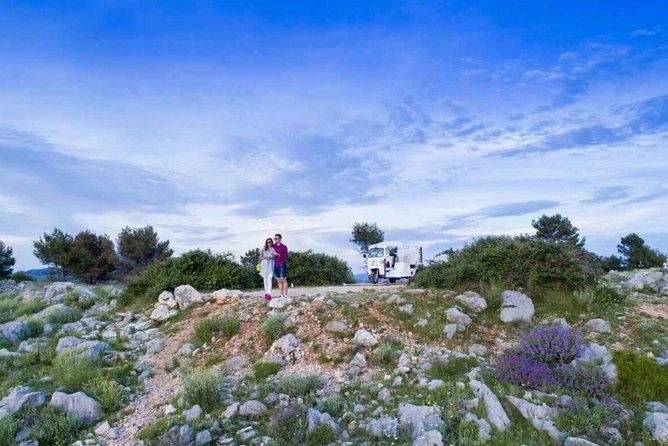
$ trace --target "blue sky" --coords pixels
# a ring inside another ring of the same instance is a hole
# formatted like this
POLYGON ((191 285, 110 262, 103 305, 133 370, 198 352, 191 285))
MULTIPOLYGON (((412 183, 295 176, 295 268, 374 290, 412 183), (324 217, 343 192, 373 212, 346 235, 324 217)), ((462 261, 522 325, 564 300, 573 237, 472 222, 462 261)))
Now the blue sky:
POLYGON ((480 235, 529 232, 531 220, 544 213, 564 213, 580 228, 590 249, 602 254, 613 253, 620 236, 635 230, 655 247, 668 251, 668 9, 664 2, 511 2, 491 1, 275 2, 10 1, 0 4, 0 239, 15 247, 18 269, 40 266, 32 254, 32 241, 56 226, 72 232, 89 229, 115 237, 123 226, 153 225, 180 252, 197 247, 239 253, 259 245, 266 235, 281 231, 290 249, 313 249, 339 255, 357 268, 362 264, 347 238, 354 221, 376 221, 391 238, 422 243, 430 255, 480 235))

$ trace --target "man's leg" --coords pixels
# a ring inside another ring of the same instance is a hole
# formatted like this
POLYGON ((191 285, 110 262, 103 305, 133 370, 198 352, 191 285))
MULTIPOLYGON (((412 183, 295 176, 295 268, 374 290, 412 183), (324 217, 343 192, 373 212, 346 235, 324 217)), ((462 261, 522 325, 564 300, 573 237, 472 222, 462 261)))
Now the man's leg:
POLYGON ((281 279, 281 285, 282 295, 287 297, 288 295, 288 290, 287 281, 287 277, 286 279, 285 277, 281 279))

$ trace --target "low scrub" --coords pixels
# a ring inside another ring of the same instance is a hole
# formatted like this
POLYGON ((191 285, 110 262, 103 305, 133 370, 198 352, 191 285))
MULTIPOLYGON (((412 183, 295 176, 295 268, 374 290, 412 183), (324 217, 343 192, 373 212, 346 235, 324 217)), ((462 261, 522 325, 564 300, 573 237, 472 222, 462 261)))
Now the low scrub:
POLYGON ((279 313, 269 317, 261 324, 261 328, 265 336, 269 342, 273 342, 280 337, 285 333, 284 323, 286 318, 285 314, 279 313))
POLYGON ((428 288, 478 288, 500 283, 509 288, 533 291, 557 287, 571 290, 582 289, 593 285, 602 272, 592 254, 572 244, 548 242, 525 236, 490 236, 480 238, 460 250, 448 250, 448 261, 439 261, 419 270, 413 281, 416 286, 428 288))
POLYGON ((376 364, 385 367, 396 367, 397 362, 401 354, 401 345, 396 343, 390 342, 383 342, 377 346, 373 351, 372 361, 376 364))
POLYGON ((170 426, 169 420, 166 418, 157 418, 137 433, 137 438, 149 444, 153 444, 157 441, 159 437, 167 433, 170 426))
POLYGON ((60 309, 52 312, 47 316, 47 322, 54 325, 61 325, 75 322, 81 319, 82 315, 81 311, 77 309, 73 308, 68 310, 62 309, 61 311, 60 309))
POLYGON ((273 362, 258 362, 253 365, 254 376, 258 380, 263 380, 279 372, 282 367, 280 364, 273 362))
POLYGON ((310 375, 302 376, 284 375, 275 382, 275 392, 288 395, 292 397, 298 397, 307 395, 317 390, 322 387, 323 383, 321 379, 318 375, 310 375))
POLYGON ((121 409, 124 405, 126 400, 123 388, 116 382, 102 376, 98 376, 82 385, 82 390, 88 395, 96 400, 105 414, 111 414, 121 409))
POLYGON ((659 366, 653 359, 641 354, 630 351, 615 351, 613 354, 613 361, 617 367, 618 377, 618 381, 616 385, 616 391, 629 402, 656 401, 660 401, 664 402, 668 401, 668 365, 659 366))
POLYGON ((436 361, 432 363, 432 367, 429 369, 428 374, 431 378, 447 381, 464 374, 477 365, 475 358, 461 357, 454 357, 446 361, 436 361))
POLYGON ((93 380, 101 375, 101 370, 98 363, 95 359, 77 353, 72 351, 68 351, 59 354, 55 357, 50 374, 56 386, 61 387, 70 392, 75 392, 83 389, 83 385, 93 380))
POLYGON ((197 322, 195 325, 195 331, 194 340, 197 344, 202 345, 205 343, 210 342, 213 337, 221 337, 228 339, 232 337, 238 333, 240 328, 240 323, 239 319, 233 316, 228 315, 218 318, 207 318, 197 322))
POLYGON ((348 283, 355 283, 355 279, 350 268, 345 261, 333 256, 308 250, 309 251, 297 251, 290 253, 288 265, 288 281, 296 286, 319 286, 348 283))
MULTIPOLYGON (((46 406, 38 409, 31 409, 20 411, 10 417, 3 419, 2 423, 6 423, 13 418, 17 421, 16 426, 28 432, 28 438, 37 441, 40 446, 70 446, 77 438, 83 426, 77 419, 61 411, 50 406, 46 406)), ((6 444, 15 444, 13 441, 6 444)))
POLYGON ((209 372, 201 372, 190 376, 187 378, 183 387, 183 395, 189 405, 193 405, 198 404, 205 411, 210 412, 220 407, 222 403, 222 376, 209 372))

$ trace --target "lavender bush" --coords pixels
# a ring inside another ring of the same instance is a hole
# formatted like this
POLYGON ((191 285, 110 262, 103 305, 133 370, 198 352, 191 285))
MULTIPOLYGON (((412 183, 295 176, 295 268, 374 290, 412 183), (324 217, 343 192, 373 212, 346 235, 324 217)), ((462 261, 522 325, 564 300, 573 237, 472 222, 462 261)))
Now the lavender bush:
POLYGON ((502 382, 519 386, 531 389, 540 389, 546 391, 550 391, 556 389, 559 383, 553 369, 548 365, 542 362, 534 360, 533 357, 511 350, 505 352, 497 358, 494 364, 494 369, 498 380, 502 382))
POLYGON ((583 340, 583 336, 577 331, 557 326, 542 326, 528 332, 517 348, 519 353, 528 356, 537 361, 553 366, 569 363, 581 354, 584 348, 583 340))
POLYGON ((601 398, 608 393, 609 387, 609 380, 604 371, 600 368, 595 366, 582 364, 564 365, 559 367, 556 371, 556 378, 560 386, 569 389, 573 394, 584 397, 597 398, 601 398))
MULTIPOLYGON (((580 435, 585 434, 595 441, 608 444, 611 439, 606 437, 606 429, 614 428, 623 431, 628 430, 631 413, 613 398, 606 396, 599 398, 584 398, 578 397, 565 401, 558 402, 555 407, 558 411, 557 426, 560 430, 573 435, 580 435)), ((618 444, 614 440, 612 443, 618 444)))

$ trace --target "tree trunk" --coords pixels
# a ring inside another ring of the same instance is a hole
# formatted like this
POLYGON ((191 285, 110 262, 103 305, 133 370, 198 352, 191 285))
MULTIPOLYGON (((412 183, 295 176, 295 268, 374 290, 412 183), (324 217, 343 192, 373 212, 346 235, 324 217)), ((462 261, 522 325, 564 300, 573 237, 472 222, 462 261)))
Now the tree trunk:
POLYGON ((61 268, 61 278, 64 283, 65 280, 65 268, 63 265, 61 268))

